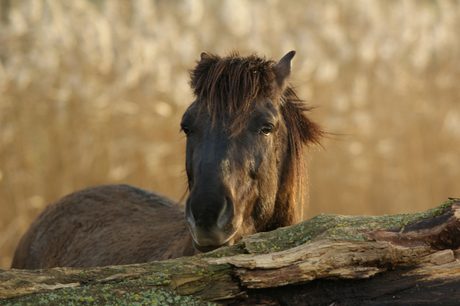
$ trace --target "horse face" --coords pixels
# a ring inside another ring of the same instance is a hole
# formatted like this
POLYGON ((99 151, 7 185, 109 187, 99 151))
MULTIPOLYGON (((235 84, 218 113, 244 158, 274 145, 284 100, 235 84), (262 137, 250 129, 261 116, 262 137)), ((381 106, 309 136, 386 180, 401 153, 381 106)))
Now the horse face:
POLYGON ((190 193, 186 202, 186 218, 197 250, 208 251, 224 245, 231 245, 243 236, 260 230, 260 225, 267 221, 273 213, 278 186, 281 161, 286 150, 286 128, 280 114, 279 107, 269 98, 263 98, 252 106, 252 109, 244 120, 241 131, 233 136, 226 127, 214 122, 206 110, 200 110, 195 101, 184 114, 181 124, 182 130, 187 134, 186 167, 190 193))

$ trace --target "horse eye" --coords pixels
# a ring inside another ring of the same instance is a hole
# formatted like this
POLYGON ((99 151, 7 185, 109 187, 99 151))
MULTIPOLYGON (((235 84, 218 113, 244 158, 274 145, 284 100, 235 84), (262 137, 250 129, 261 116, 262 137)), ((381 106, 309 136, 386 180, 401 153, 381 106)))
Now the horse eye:
POLYGON ((183 131, 186 135, 189 134, 190 130, 188 126, 186 125, 181 125, 181 131, 183 131))
POLYGON ((265 125, 264 125, 260 131, 260 133, 263 133, 264 135, 268 135, 273 131, 273 127, 275 127, 271 124, 267 124, 265 125))

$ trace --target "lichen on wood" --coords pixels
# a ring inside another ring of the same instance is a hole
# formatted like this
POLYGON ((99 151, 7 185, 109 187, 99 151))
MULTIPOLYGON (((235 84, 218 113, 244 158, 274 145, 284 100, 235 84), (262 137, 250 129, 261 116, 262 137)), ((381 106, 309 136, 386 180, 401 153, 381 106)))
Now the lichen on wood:
MULTIPOLYGON (((160 262, 140 264, 79 269, 75 268, 57 268, 46 270, 0 270, 0 305, 86 305, 90 304, 121 305, 185 305, 207 305, 211 303, 244 303, 265 301, 276 305, 279 299, 276 295, 285 294, 276 288, 282 287, 287 292, 298 292, 292 297, 282 297, 290 300, 292 304, 301 304, 314 296, 328 302, 342 302, 340 293, 335 297, 329 294, 320 295, 311 289, 324 283, 338 292, 343 292, 350 282, 362 281, 362 288, 390 277, 399 280, 381 284, 381 292, 395 290, 394 285, 425 288, 432 293, 439 293, 441 289, 432 284, 443 283, 444 289, 460 285, 460 266, 456 260, 460 252, 456 251, 460 246, 460 199, 453 199, 424 213, 404 214, 374 217, 362 216, 320 215, 293 226, 245 237, 235 245, 221 248, 209 253, 160 262)), ((360 299, 364 298, 367 293, 361 293, 360 299)), ((386 298, 373 296, 373 300, 386 298)))

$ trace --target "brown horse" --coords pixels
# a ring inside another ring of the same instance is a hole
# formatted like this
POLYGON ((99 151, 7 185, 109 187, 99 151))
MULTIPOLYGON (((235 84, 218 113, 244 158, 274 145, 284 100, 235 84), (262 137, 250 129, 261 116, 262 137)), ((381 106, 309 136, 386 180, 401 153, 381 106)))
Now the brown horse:
POLYGON ((324 132, 306 116, 308 108, 287 84, 290 73, 291 60, 296 52, 290 51, 278 63, 253 55, 244 58, 235 53, 225 57, 203 53, 195 69, 191 70, 191 85, 196 98, 184 114, 180 127, 187 137, 186 160, 189 194, 184 208, 182 204, 157 194, 126 185, 109 185, 90 188, 70 194, 49 206, 40 214, 19 242, 11 268, 39 269, 60 266, 83 267, 138 263, 186 256, 236 243, 242 236, 262 231, 269 231, 279 227, 292 225, 300 221, 307 194, 305 159, 305 145, 318 144, 324 132))

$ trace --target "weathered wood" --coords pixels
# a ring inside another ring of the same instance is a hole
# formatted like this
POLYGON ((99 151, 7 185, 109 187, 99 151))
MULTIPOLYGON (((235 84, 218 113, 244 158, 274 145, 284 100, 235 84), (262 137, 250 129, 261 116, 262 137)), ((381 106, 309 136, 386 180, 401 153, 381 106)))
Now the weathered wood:
POLYGON ((59 305, 74 304, 127 304, 131 302, 154 305, 159 303, 202 305, 206 300, 221 304, 244 305, 327 305, 335 303, 339 305, 367 305, 396 303, 400 305, 440 303, 452 303, 460 300, 460 264, 458 260, 460 241, 460 199, 453 199, 438 207, 423 213, 373 217, 330 215, 321 215, 296 225, 274 231, 245 237, 236 245, 219 249, 214 252, 162 262, 86 269, 60 268, 45 270, 0 270, 0 305, 21 305, 43 303, 59 305))
POLYGON ((248 290, 248 298, 235 305, 370 305, 457 305, 460 297, 458 290, 460 283, 459 277, 460 273, 460 263, 456 261, 448 264, 423 267, 397 267, 368 279, 345 279, 331 280, 319 279, 303 284, 272 288, 248 290))

